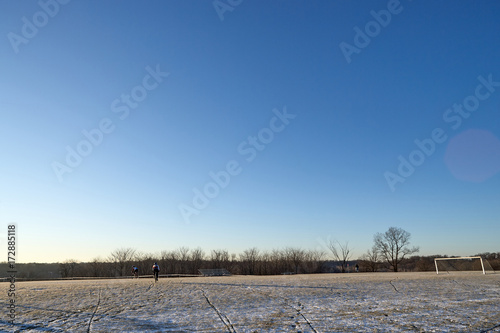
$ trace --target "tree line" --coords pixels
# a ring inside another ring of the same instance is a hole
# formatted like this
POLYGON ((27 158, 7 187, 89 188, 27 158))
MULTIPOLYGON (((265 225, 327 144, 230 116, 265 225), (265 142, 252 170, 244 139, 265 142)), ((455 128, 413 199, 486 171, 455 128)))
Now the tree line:
POLYGON ((158 255, 141 253, 132 248, 123 248, 115 250, 105 260, 98 258, 86 263, 79 263, 74 260, 68 260, 59 264, 61 277, 81 276, 86 277, 115 277, 131 275, 132 266, 137 266, 140 275, 150 275, 153 262, 157 262, 161 269, 160 274, 199 275, 199 269, 226 269, 233 274, 252 275, 272 275, 286 273, 319 273, 322 269, 322 265, 325 261, 324 252, 300 249, 291 247, 272 251, 261 251, 255 247, 248 249, 237 255, 223 249, 212 250, 208 253, 200 248, 190 249, 186 247, 181 247, 175 250, 163 251, 158 255))
MULTIPOLYGON (((174 250, 163 251, 158 254, 143 253, 131 248, 122 248, 112 251, 107 258, 96 258, 89 262, 80 262, 69 260, 56 264, 18 264, 19 269, 18 278, 29 278, 114 277, 131 276, 133 266, 139 267, 139 275, 150 275, 152 264, 158 262, 162 274, 199 275, 199 269, 227 269, 231 274, 252 275, 335 273, 354 272, 356 269, 361 272, 402 271, 434 271, 434 258, 443 256, 420 256, 412 255, 419 251, 418 247, 410 246, 410 233, 400 228, 391 227, 384 233, 376 233, 373 245, 367 252, 357 259, 352 259, 352 249, 347 242, 343 243, 331 239, 325 247, 329 252, 318 250, 306 250, 295 247, 290 247, 268 251, 262 251, 255 247, 246 250, 238 254, 230 253, 224 249, 218 249, 207 252, 200 248, 180 247, 174 250)), ((488 260, 494 270, 500 270, 500 252, 496 253, 484 253, 479 255, 488 260)))

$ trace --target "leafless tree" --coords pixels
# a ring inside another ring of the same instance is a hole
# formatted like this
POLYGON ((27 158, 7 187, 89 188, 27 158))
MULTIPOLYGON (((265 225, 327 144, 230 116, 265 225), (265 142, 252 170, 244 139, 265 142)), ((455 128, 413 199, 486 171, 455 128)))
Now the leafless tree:
POLYGON ((198 269, 202 268, 202 266, 205 255, 204 251, 199 247, 192 250, 191 249, 190 260, 191 267, 190 270, 190 274, 196 274, 198 273, 198 269))
MULTIPOLYGON (((147 275, 151 274, 152 263, 155 261, 157 256, 151 253, 142 253, 136 252, 134 255, 133 259, 133 263, 139 270, 139 275, 147 275)), ((129 267, 128 275, 129 274, 133 274, 129 267)), ((161 264, 160 267, 162 267, 161 264)))
POLYGON ((265 251, 260 254, 260 259, 256 269, 256 274, 263 275, 271 274, 271 254, 267 251, 265 251))
POLYGON ((259 251, 257 248, 253 247, 244 251, 240 256, 240 260, 242 265, 242 270, 243 274, 247 274, 251 275, 255 274, 258 260, 259 260, 259 251))
POLYGON ((220 249, 216 250, 212 250, 211 253, 211 257, 210 259, 212 263, 212 268, 216 269, 219 268, 228 268, 229 260, 229 254, 227 250, 223 250, 220 249))
POLYGON ((111 253, 109 257, 109 261, 114 264, 115 270, 118 276, 122 276, 126 275, 131 262, 133 260, 136 250, 131 248, 121 248, 115 250, 111 253))
POLYGON ((160 262, 161 264, 160 269, 164 271, 172 274, 176 274, 180 272, 179 265, 179 259, 178 255, 179 255, 177 251, 162 251, 160 254, 160 262))
POLYGON ((322 264, 322 260, 325 255, 325 251, 312 250, 308 250, 310 251, 305 251, 304 258, 304 265, 306 269, 307 273, 316 273, 320 269, 322 264))
POLYGON ((376 272, 380 264, 380 260, 379 253, 376 247, 374 245, 370 251, 370 249, 364 254, 360 258, 362 262, 366 269, 372 272, 376 272))
POLYGON ((62 263, 59 264, 59 269, 61 276, 61 277, 65 278, 69 277, 73 277, 74 271, 77 265, 77 261, 73 259, 70 259, 66 260, 62 263))
POLYGON ((270 266, 270 270, 271 274, 279 274, 284 272, 288 270, 287 265, 286 255, 282 251, 277 249, 273 249, 271 253, 269 254, 270 266))
POLYGON ((347 241, 345 244, 341 244, 341 243, 335 240, 332 239, 328 242, 327 247, 329 248, 333 255, 335 260, 341 262, 341 270, 343 274, 346 270, 347 264, 352 254, 351 253, 352 249, 349 246, 347 241))
POLYGON ((305 258, 305 251, 299 248, 286 248, 284 251, 286 255, 287 259, 287 261, 293 266, 294 272, 297 274, 299 272, 299 268, 302 263, 303 263, 305 258))
POLYGON ((189 251, 190 251, 188 247, 180 246, 176 251, 178 255, 178 257, 181 261, 185 261, 189 259, 189 251))
POLYGON ((189 254, 190 251, 188 247, 180 247, 176 250, 178 261, 179 259, 179 272, 177 273, 183 273, 183 274, 187 273, 188 269, 188 263, 190 255, 189 254))
POLYGON ((90 270, 89 275, 93 277, 98 277, 107 276, 109 272, 106 272, 106 264, 102 258, 98 257, 95 257, 89 264, 90 270))
POLYGON ((374 236, 374 246, 383 258, 392 267, 394 272, 398 272, 398 266, 405 257, 419 251, 418 247, 409 248, 411 234, 403 229, 395 227, 390 227, 384 234, 378 233, 374 236))

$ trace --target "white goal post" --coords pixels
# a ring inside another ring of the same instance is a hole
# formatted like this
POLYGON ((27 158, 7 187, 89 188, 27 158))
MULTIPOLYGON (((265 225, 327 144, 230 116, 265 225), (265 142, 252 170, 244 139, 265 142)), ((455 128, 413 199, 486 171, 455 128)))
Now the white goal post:
POLYGON ((461 257, 443 258, 435 258, 434 261, 437 275, 438 274, 439 274, 438 266, 437 262, 439 261, 446 260, 464 260, 479 259, 481 264, 482 272, 484 274, 486 274, 482 257, 478 256, 473 256, 475 257, 461 257))

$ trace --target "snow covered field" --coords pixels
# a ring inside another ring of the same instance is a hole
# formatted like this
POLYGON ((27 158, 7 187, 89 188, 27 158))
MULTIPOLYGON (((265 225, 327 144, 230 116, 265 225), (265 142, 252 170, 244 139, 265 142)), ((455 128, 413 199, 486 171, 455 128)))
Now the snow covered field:
MULTIPOLYGON (((6 322, 6 297, 2 298, 2 314, 0 324, 0 331, 7 332, 236 332, 500 332, 500 274, 460 273, 438 275, 430 273, 399 273, 299 275, 256 277, 247 276, 161 279, 155 285, 151 279, 103 280, 35 282, 17 282, 17 318, 14 327, 6 322)), ((6 282, 3 286, 5 296, 8 288, 6 282)))

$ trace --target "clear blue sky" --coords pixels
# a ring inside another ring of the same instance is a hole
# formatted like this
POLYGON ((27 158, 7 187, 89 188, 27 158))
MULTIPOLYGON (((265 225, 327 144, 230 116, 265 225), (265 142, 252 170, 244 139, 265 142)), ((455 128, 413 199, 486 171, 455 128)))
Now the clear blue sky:
POLYGON ((439 254, 460 255, 500 251, 500 173, 500 3, 496 1, 226 1, 136 1, 1 1, 0 147, 3 158, 0 168, 0 198, 1 242, 6 249, 7 224, 18 223, 18 262, 54 262, 72 258, 83 261, 106 256, 114 249, 129 246, 146 253, 183 247, 224 250, 237 253, 251 247, 267 250, 289 246, 327 250, 323 245, 328 238, 350 243, 355 258, 371 248, 374 234, 395 226, 408 230, 423 255, 439 254), (210 173, 219 175, 215 182, 210 173))

